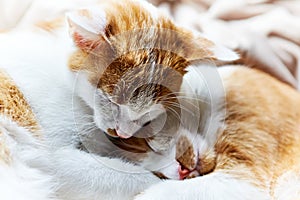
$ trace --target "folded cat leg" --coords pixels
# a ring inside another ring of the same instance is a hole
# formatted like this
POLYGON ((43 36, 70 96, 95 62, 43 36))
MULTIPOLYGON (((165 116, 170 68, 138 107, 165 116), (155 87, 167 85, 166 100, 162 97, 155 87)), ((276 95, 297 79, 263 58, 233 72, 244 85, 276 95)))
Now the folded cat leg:
POLYGON ((99 156, 74 149, 61 149, 55 151, 51 156, 51 165, 46 167, 45 171, 50 169, 59 184, 58 195, 61 199, 67 200, 82 199, 86 200, 91 199, 120 200, 132 199, 136 195, 152 185, 160 181, 161 180, 150 172, 132 164, 124 162, 118 159, 113 159, 105 157, 99 157, 99 156))
POLYGON ((215 172, 208 175, 203 176, 192 179, 181 181, 168 180, 158 184, 152 186, 144 192, 136 197, 135 200, 162 200, 166 199, 179 200, 222 200, 252 200, 255 193, 255 200, 266 200, 271 198, 260 189, 242 179, 238 179, 231 175, 227 173, 221 172, 215 172))
POLYGON ((4 117, 0 116, 0 200, 55 200, 54 193, 54 189, 55 185, 51 177, 45 173, 28 165, 24 160, 25 158, 34 159, 37 155, 41 155, 44 153, 38 149, 39 145, 29 131, 24 128, 19 126, 14 122, 4 117))

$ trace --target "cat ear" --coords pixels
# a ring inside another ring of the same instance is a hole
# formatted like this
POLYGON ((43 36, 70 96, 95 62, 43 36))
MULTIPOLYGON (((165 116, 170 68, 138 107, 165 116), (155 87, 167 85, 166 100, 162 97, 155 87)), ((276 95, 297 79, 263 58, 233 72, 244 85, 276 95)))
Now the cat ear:
POLYGON ((107 25, 105 12, 98 7, 95 7, 91 8, 81 9, 79 10, 67 13, 66 15, 69 26, 69 31, 73 38, 76 45, 81 48, 90 47, 90 43, 91 44, 95 41, 99 40, 104 33, 106 25, 107 25))

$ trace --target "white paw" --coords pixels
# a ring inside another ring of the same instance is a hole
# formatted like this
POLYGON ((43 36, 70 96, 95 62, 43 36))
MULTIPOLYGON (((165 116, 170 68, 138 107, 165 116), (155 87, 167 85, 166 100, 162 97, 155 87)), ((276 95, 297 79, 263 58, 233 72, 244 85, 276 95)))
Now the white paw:
POLYGON ((270 199, 268 192, 255 187, 255 186, 250 184, 246 181, 237 179, 228 174, 220 173, 211 173, 211 174, 204 176, 186 180, 182 181, 168 180, 154 185, 149 188, 142 193, 135 197, 135 200, 163 200, 167 199, 178 200, 242 200, 252 200, 254 196, 256 200, 266 200, 270 199))
POLYGON ((186 185, 185 181, 178 181, 168 180, 163 182, 152 186, 140 194, 136 196, 134 200, 162 200, 169 199, 176 200, 193 199, 194 194, 194 190, 191 186, 191 188, 189 188, 188 194, 185 185, 186 185))

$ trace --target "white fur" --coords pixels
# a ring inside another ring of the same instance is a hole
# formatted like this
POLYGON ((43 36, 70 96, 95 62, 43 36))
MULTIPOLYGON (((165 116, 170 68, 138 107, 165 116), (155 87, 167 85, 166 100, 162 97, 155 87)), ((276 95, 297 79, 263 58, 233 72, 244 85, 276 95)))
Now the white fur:
POLYGON ((51 166, 39 166, 39 168, 44 168, 45 171, 51 169, 50 174, 53 174, 56 180, 59 184, 58 196, 65 200, 78 200, 97 199, 120 200, 132 199, 134 195, 136 195, 147 188, 151 185, 160 181, 156 176, 140 167, 124 162, 119 159, 115 159, 100 157, 94 154, 90 154, 74 149, 66 148, 57 150, 50 155, 51 161, 51 166))
POLYGON ((51 177, 43 173, 36 169, 29 167, 22 162, 17 160, 13 160, 15 161, 9 166, 0 164, 0 196, 1 200, 46 200, 55 199, 52 194, 55 190, 50 186, 52 186, 51 177))
POLYGON ((37 169, 31 167, 27 165, 25 161, 21 158, 25 152, 24 153, 23 149, 27 149, 27 153, 29 157, 34 157, 40 152, 37 144, 35 140, 28 131, 11 121, 0 116, 0 130, 3 135, 0 140, 4 138, 5 144, 9 151, 11 159, 9 163, 2 163, 0 160, 0 200, 52 200, 56 199, 54 195, 54 190, 55 184, 51 177, 37 169))
POLYGON ((51 194, 54 190, 51 185, 50 177, 43 173, 38 170, 31 168, 27 166, 23 163, 19 161, 15 160, 14 163, 8 166, 0 164, 0 196, 1 200, 45 200, 56 199, 51 197, 51 194))
POLYGON ((245 181, 237 179, 228 174, 220 172, 216 172, 211 174, 196 178, 182 181, 166 181, 155 185, 146 190, 145 192, 135 198, 135 200, 162 200, 166 199, 179 200, 242 200, 251 200, 254 198, 257 200, 267 200, 271 198, 263 193, 265 191, 261 191, 245 181))
POLYGON ((218 68, 212 65, 206 64, 202 64, 198 66, 192 66, 188 67, 188 73, 184 77, 183 83, 181 87, 181 91, 187 99, 190 98, 186 104, 183 100, 183 106, 188 107, 191 102, 198 107, 196 107, 193 109, 195 113, 192 117, 188 114, 184 115, 183 120, 185 121, 184 123, 188 130, 201 135, 201 139, 200 137, 199 140, 205 140, 205 145, 209 147, 213 147, 215 143, 220 129, 224 128, 224 123, 225 111, 224 107, 225 103, 225 90, 222 79, 219 73, 218 68), (191 129, 191 127, 196 125, 198 126, 191 129), (195 120, 199 120, 196 123, 195 120))
POLYGON ((280 177, 278 178, 277 183, 274 189, 274 193, 275 199, 280 200, 292 200, 299 199, 300 195, 300 180, 299 169, 295 170, 289 171, 285 173, 280 177), (299 171, 298 172, 298 173, 295 172, 299 171))

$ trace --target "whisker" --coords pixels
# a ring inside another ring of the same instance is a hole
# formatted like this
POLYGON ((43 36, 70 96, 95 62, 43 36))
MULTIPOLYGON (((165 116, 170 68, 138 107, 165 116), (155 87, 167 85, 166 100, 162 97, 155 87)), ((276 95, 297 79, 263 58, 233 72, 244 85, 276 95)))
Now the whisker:
MULTIPOLYGON (((170 101, 169 105, 175 106, 175 107, 183 110, 191 114, 192 115, 194 115, 194 112, 186 108, 182 105, 178 105, 171 102, 170 101)), ((195 106, 195 108, 199 108, 197 107, 195 106)), ((200 113, 200 110, 199 111, 200 113)))
POLYGON ((178 96, 174 97, 170 97, 166 99, 168 100, 169 99, 183 99, 194 100, 203 102, 207 103, 211 103, 210 102, 203 98, 196 97, 184 96, 178 96))
POLYGON ((173 110, 175 109, 169 107, 168 110, 170 110, 171 113, 175 114, 175 117, 178 118, 176 119, 180 121, 181 119, 180 115, 175 111, 177 110, 173 110))

